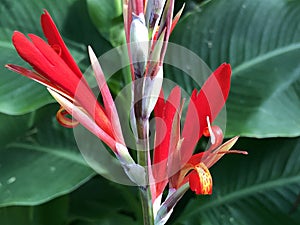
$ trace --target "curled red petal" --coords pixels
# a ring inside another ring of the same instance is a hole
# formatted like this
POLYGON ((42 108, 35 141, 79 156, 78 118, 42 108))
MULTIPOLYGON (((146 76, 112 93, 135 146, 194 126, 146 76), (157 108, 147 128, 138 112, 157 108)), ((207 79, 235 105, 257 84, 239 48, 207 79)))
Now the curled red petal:
POLYGON ((68 117, 69 116, 71 115, 62 107, 57 111, 56 117, 57 121, 63 126, 67 128, 72 128, 76 127, 79 123, 79 122, 73 119, 68 117))
MULTIPOLYGON (((208 128, 206 128, 210 131, 208 131, 210 138, 210 144, 209 149, 205 152, 209 154, 212 152, 218 147, 222 144, 224 136, 222 131, 221 128, 215 125, 214 126, 210 126, 210 123, 208 128)), ((207 135, 207 132, 205 128, 204 132, 204 136, 207 135)))

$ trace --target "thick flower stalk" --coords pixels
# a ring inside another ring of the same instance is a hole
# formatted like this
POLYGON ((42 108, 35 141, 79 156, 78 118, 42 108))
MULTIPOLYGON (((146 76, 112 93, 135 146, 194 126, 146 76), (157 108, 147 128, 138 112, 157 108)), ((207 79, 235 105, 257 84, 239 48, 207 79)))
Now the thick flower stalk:
POLYGON ((161 89, 163 77, 163 62, 166 51, 169 38, 172 30, 176 24, 182 12, 183 7, 173 19, 174 0, 123 0, 123 11, 125 32, 128 50, 132 80, 132 94, 131 121, 132 129, 136 139, 138 153, 137 154, 138 164, 145 167, 145 183, 140 185, 142 205, 144 213, 144 224, 153 224, 153 217, 152 198, 150 188, 150 180, 152 171, 150 170, 151 164, 149 138, 149 119, 150 115, 153 110, 159 95, 161 89))

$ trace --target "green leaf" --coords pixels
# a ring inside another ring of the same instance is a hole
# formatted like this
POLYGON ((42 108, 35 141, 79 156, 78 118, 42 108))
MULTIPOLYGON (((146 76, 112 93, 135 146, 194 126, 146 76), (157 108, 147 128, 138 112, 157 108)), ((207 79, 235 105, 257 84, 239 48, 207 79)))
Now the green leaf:
MULTIPOLYGON (((231 63, 233 70, 232 85, 227 107, 228 120, 226 136, 239 135, 254 137, 300 136, 300 119, 299 115, 300 107, 300 66, 299 62, 300 54, 300 29, 298 21, 300 20, 300 1, 274 0, 270 1, 248 0, 231 0, 227 1, 215 0, 203 5, 199 10, 189 14, 181 20, 172 35, 172 41, 188 48, 201 57, 211 68, 215 69, 223 62, 231 63)), ((185 84, 189 93, 196 83, 189 79, 183 79, 183 74, 177 71, 171 78, 181 84, 185 84)), ((181 57, 187 67, 194 67, 181 57)), ((180 56, 174 55, 174 60, 180 56)))
POLYGON ((25 33, 33 33, 43 37, 42 30, 40 23, 40 16, 43 12, 43 9, 47 9, 53 18, 65 41, 75 59, 82 67, 84 72, 88 63, 86 46, 89 44, 94 46, 98 53, 103 53, 111 48, 111 47, 98 33, 89 19, 86 6, 85 1, 69 0, 62 1, 56 0, 50 1, 37 1, 33 0, 21 1, 15 1, 4 0, 0 2, 0 75, 0 112, 13 115, 18 115, 28 113, 54 101, 44 87, 17 74, 11 72, 4 68, 4 65, 9 63, 16 64, 30 68, 27 64, 20 59, 11 42, 11 37, 15 29, 25 33))
POLYGON ((212 173, 214 183, 213 196, 200 196, 190 201, 175 224, 190 225, 194 224, 209 225, 225 224, 240 225, 255 224, 259 225, 268 224, 278 225, 285 224, 294 225, 299 224, 300 214, 300 209, 296 204, 299 198, 300 182, 300 138, 292 139, 270 139, 262 140, 248 139, 240 140, 238 149, 246 149, 250 152, 248 156, 238 155, 226 155, 217 165, 213 166, 212 173))
POLYGON ((98 30, 101 35, 107 40, 115 47, 125 43, 125 36, 123 20, 122 9, 122 0, 113 0, 109 1, 105 0, 87 0, 88 10, 90 16, 94 24, 98 30))
POLYGON ((44 204, 37 206, 30 206, 26 207, 22 206, 13 206, 0 208, 0 223, 4 225, 62 225, 66 223, 68 216, 68 199, 67 195, 62 197, 58 198, 44 204))
POLYGON ((0 58, 0 112, 13 115, 18 115, 27 113, 32 111, 46 104, 50 103, 54 101, 44 87, 39 84, 17 74, 7 70, 3 65, 7 63, 11 63, 20 65, 24 64, 17 58, 17 53, 13 50, 11 45, 8 49, 4 49, 0 46, 1 51, 0 58))
POLYGON ((13 141, 17 138, 22 136, 29 129, 30 129, 31 124, 29 123, 33 122, 31 120, 32 114, 28 114, 20 116, 9 116, 5 114, 0 114, 0 125, 1 123, 0 130, 0 146, 3 147, 7 145, 9 143, 13 141))
MULTIPOLYGON (((21 205, 36 205, 47 201, 72 191, 88 180, 95 174, 85 162, 76 146, 72 130, 61 127, 55 119, 55 113, 57 109, 57 105, 51 105, 38 111, 32 119, 34 121, 30 127, 28 127, 25 133, 22 127, 23 135, 20 135, 18 126, 14 126, 10 127, 7 136, 11 141, 4 146, 1 146, 0 153, 0 206, 21 205)), ((16 117, 16 121, 22 122, 23 117, 16 117)), ((10 124, 5 121, 6 117, 0 117, 5 123, 10 124)))
POLYGON ((117 183, 111 182, 99 176, 96 176, 77 190, 70 194, 70 221, 78 221, 75 224, 136 224, 136 221, 142 221, 142 214, 139 200, 137 187, 124 186, 117 183))

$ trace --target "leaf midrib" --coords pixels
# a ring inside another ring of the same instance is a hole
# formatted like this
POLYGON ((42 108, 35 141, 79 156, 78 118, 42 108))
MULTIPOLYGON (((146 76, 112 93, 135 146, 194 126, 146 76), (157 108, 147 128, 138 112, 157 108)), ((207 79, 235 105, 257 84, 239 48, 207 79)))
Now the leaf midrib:
POLYGON ((264 54, 256 56, 253 58, 248 60, 233 68, 232 73, 236 75, 237 74, 243 74, 242 71, 250 68, 257 64, 259 64, 265 61, 274 57, 279 57, 277 56, 282 55, 291 51, 293 51, 300 50, 300 42, 298 43, 293 43, 289 45, 284 46, 271 51, 269 51, 264 54))
MULTIPOLYGON (((233 69, 232 72, 236 75, 234 76, 238 76, 238 74, 243 74, 243 70, 246 70, 252 67, 257 64, 259 64, 272 58, 275 57, 288 53, 292 51, 297 51, 297 49, 300 53, 300 43, 292 43, 294 44, 287 45, 268 52, 241 64, 233 69)), ((299 74, 295 72, 291 74, 293 75, 290 79, 286 79, 286 81, 281 83, 280 84, 271 94, 271 95, 266 98, 262 102, 260 106, 260 110, 261 109, 265 108, 263 106, 269 102, 271 98, 272 99, 277 96, 282 92, 286 90, 289 86, 299 79, 300 79, 299 74)), ((256 114, 260 112, 257 111, 257 113, 255 113, 251 116, 256 116, 256 114)), ((298 72, 300 67, 298 67, 297 70, 298 72)), ((272 137, 272 134, 268 135, 272 137)), ((294 136, 298 134, 294 134, 293 136, 294 136)))
POLYGON ((291 177, 287 177, 269 181, 264 183, 260 183, 243 189, 240 189, 237 191, 229 193, 222 197, 196 208, 195 210, 189 211, 189 212, 185 214, 184 218, 187 218, 193 215, 193 214, 202 212, 211 208, 213 208, 233 201, 255 193, 264 191, 269 189, 273 189, 281 186, 286 185, 297 182, 300 182, 300 174, 291 177))
POLYGON ((56 149, 40 146, 36 145, 32 145, 24 143, 13 143, 8 145, 9 148, 14 147, 30 150, 31 150, 39 152, 43 152, 52 155, 57 156, 60 158, 62 158, 80 165, 86 167, 88 167, 84 160, 80 157, 79 158, 79 154, 76 154, 68 152, 62 149, 56 149))
POLYGON ((14 48, 11 42, 9 41, 0 41, 0 48, 5 48, 14 49, 14 48))

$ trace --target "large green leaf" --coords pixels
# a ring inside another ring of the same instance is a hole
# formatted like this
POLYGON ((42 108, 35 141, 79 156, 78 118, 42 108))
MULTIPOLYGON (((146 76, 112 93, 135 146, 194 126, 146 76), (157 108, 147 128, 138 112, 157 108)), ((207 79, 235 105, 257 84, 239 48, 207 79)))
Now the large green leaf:
POLYGON ((142 224, 142 213, 138 195, 138 188, 136 187, 125 186, 111 182, 99 176, 96 176, 77 190, 70 194, 70 219, 73 223, 72 224, 125 224, 142 224))
POLYGON ((73 225, 80 225, 119 224, 126 225, 141 224, 142 219, 141 208, 139 202, 137 187, 130 187, 111 182, 99 176, 95 176, 85 184, 71 193, 52 200, 46 203, 36 206, 12 206, 0 208, 0 225, 7 225, 64 225, 68 224, 73 225))
POLYGON ((300 192, 300 138, 289 139, 249 140, 240 140, 238 148, 249 149, 249 156, 235 155, 229 155, 224 157, 218 164, 213 167, 212 172, 214 183, 213 196, 200 196, 190 201, 175 224, 193 225, 192 224, 210 225, 239 224, 239 225, 256 224, 260 225, 269 224, 277 225, 284 224, 294 225, 299 224, 300 214, 300 208, 296 205, 300 192))
POLYGON ((28 114, 20 116, 9 116, 5 114, 0 114, 0 119, 1 123, 0 130, 0 148, 4 148, 7 144, 13 141, 17 138, 20 137, 30 129, 32 121, 31 118, 32 118, 32 114, 28 114))
POLYGON ((14 1, 2 0, 0 3, 0 72, 0 112, 13 115, 22 114, 33 111, 38 108, 46 104, 53 102, 53 100, 45 89, 45 88, 25 78, 11 72, 4 68, 5 64, 9 63, 25 65, 18 56, 11 43, 11 37, 14 30, 18 30, 25 33, 34 33, 43 37, 41 28, 39 23, 41 14, 43 13, 43 9, 47 9, 53 18, 62 34, 73 56, 79 64, 83 59, 85 63, 81 65, 85 71, 87 59, 86 45, 90 44, 93 45, 98 53, 102 53, 108 50, 110 47, 109 43, 102 38, 92 24, 89 18, 85 1, 75 0, 68 0, 62 1, 58 0, 50 1, 38 1, 32 0, 22 1, 12 0, 14 1))
MULTIPOLYGON (((215 0, 203 5, 199 10, 189 14, 183 18, 173 32, 172 41, 188 48, 196 53, 213 69, 223 62, 230 62, 233 68, 232 87, 227 106, 228 122, 226 133, 229 136, 238 134, 246 136, 257 137, 292 136, 300 136, 300 119, 299 115, 300 107, 300 66, 299 62, 300 54, 300 29, 299 25, 300 15, 300 1, 272 0, 265 1, 255 0, 215 0)), ((192 80, 184 79, 182 72, 170 77, 184 86, 189 92, 194 86, 192 80)), ((185 63, 185 67, 193 67, 185 58, 181 58, 185 63)), ((181 57, 175 54, 174 58, 181 57)))
MULTIPOLYGON (((10 141, 1 141, 0 156, 0 206, 19 205, 35 205, 44 202, 71 191, 75 189, 95 174, 85 162, 76 146, 72 130, 61 127, 55 119, 55 110, 57 110, 57 105, 52 105, 43 108, 33 115, 31 115, 33 121, 30 127, 26 124, 20 127, 24 134, 20 134, 18 125, 7 128, 6 138, 10 141), (26 132, 24 131, 26 126, 27 126, 26 132)), ((1 124, 9 125, 9 116, 1 116, 1 124)), ((15 121, 21 123, 24 116, 15 116, 15 121)))

